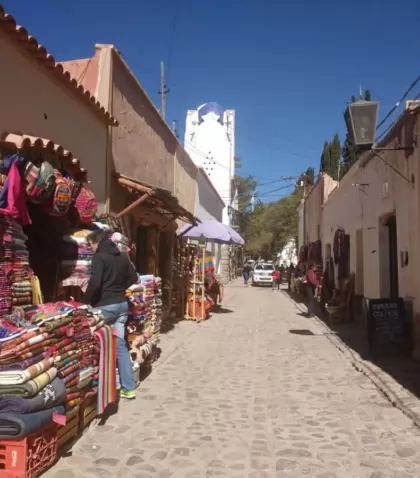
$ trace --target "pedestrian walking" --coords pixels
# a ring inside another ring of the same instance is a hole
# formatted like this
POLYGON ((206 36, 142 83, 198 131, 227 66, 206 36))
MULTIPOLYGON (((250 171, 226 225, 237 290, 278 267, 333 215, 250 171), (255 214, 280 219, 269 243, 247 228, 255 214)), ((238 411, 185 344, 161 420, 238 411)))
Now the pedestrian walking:
POLYGON ((281 275, 281 274, 277 266, 276 267, 273 272, 272 275, 273 280, 272 281, 272 290, 275 290, 276 286, 278 291, 279 289, 280 291, 281 275))
POLYGON ((313 317, 314 313, 315 295, 316 291, 319 286, 319 282, 316 273, 317 269, 316 265, 312 263, 309 266, 306 273, 306 277, 307 285, 306 283, 308 305, 307 303, 308 310, 307 313, 308 318, 313 317))
POLYGON ((121 252, 115 243, 110 240, 105 231, 94 231, 88 235, 87 240, 94 254, 92 262, 90 280, 83 301, 99 309, 106 323, 112 326, 117 333, 117 363, 121 386, 120 397, 130 399, 134 399, 136 395, 131 359, 125 341, 125 325, 127 321, 129 309, 127 299, 125 295, 127 289, 137 281, 137 274, 127 255, 121 252))
POLYGON ((293 277, 294 271, 294 265, 295 264, 291 263, 288 269, 287 277, 288 287, 288 291, 291 291, 291 282, 293 277))
POLYGON ((245 264, 245 265, 243 268, 243 272, 244 284, 247 285, 248 285, 249 277, 250 277, 251 267, 249 264, 245 264))

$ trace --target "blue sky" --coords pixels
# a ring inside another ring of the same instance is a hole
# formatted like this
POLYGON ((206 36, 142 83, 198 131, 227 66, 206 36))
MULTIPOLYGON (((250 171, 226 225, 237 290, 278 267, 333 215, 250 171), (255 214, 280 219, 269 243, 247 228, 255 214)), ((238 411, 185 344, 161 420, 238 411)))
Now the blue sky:
MULTIPOLYGON (((405 0, 402 8, 396 1, 387 3, 379 0, 332 1, 293 0, 170 0, 153 1, 125 0, 110 2, 96 0, 67 2, 48 0, 29 2, 25 0, 7 0, 2 2, 5 8, 60 60, 88 57, 93 54, 95 43, 113 43, 121 52, 155 103, 159 103, 159 71, 161 59, 166 63, 168 87, 167 121, 178 120, 182 140, 186 111, 208 101, 216 101, 226 108, 237 110, 237 153, 242 159, 242 174, 254 174, 261 183, 260 192, 268 199, 276 199, 287 191, 266 192, 284 186, 284 182, 263 184, 287 176, 296 176, 311 165, 318 169, 323 142, 338 132, 344 139, 344 123, 342 114, 351 95, 357 93, 360 85, 371 90, 374 99, 381 100, 381 118, 392 107, 419 73, 420 37, 417 24, 420 13, 420 1, 405 0)), ((411 98, 420 92, 418 85, 411 98)))

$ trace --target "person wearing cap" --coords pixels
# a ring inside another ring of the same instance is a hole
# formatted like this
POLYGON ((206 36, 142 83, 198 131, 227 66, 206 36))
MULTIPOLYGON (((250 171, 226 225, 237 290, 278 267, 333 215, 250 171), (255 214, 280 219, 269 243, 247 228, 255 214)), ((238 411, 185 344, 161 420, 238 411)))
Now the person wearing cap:
POLYGON ((136 395, 131 359, 125 341, 125 327, 128 317, 129 307, 125 293, 130 286, 137 282, 137 274, 127 255, 121 252, 115 243, 109 239, 107 232, 98 230, 91 233, 87 236, 87 240, 94 254, 92 262, 90 280, 83 299, 85 303, 90 304, 94 307, 99 309, 107 324, 111 325, 117 331, 117 363, 121 386, 120 397, 130 399, 134 399, 136 395))

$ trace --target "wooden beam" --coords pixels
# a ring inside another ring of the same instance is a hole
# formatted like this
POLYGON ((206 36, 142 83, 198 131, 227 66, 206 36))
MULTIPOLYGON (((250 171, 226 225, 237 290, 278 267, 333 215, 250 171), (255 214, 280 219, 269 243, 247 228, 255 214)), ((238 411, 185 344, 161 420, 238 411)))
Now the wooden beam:
POLYGON ((119 213, 118 213, 116 217, 120 218, 137 208, 137 207, 145 201, 146 201, 149 196, 147 193, 141 196, 123 210, 119 213))
POLYGON ((119 177, 121 178, 118 178, 118 183, 123 186, 136 190, 140 192, 146 193, 150 196, 155 196, 155 191, 152 189, 136 183, 127 179, 123 178, 119 177))

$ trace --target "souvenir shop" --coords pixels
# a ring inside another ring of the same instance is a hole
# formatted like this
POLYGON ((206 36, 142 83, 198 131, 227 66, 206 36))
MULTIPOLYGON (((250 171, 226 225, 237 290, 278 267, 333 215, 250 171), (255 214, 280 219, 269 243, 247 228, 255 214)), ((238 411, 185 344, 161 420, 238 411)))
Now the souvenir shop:
MULTIPOLYGON (((33 146, 18 150, 14 144, 1 144, 0 157, 0 442, 3 451, 0 457, 0 475, 30 477, 38 475, 56 459, 57 451, 78 437, 85 427, 110 404, 117 401, 116 338, 111 328, 105 324, 100 312, 80 303, 88 283, 93 253, 87 243, 87 236, 95 229, 106 229, 120 251, 131 254, 130 244, 121 232, 121 223, 114 217, 97 215, 97 201, 88 187, 87 173, 69 152, 47 140, 32 141, 33 146)), ((162 310, 161 280, 153 275, 143 275, 127 292, 132 314, 127 327, 134 375, 138 383, 141 364, 146 365, 156 356, 162 310)))
POLYGON ((223 286, 216 274, 214 260, 206 244, 211 243, 243 245, 244 241, 235 231, 215 220, 206 220, 195 226, 185 225, 177 231, 177 246, 176 250, 174 275, 180 276, 180 283, 184 288, 178 291, 182 301, 175 301, 177 305, 181 302, 181 311, 186 319, 199 322, 209 318, 210 313, 223 299, 223 286))
MULTIPOLYGON (((320 240, 308 244, 300 247, 297 265, 291 274, 291 291, 305 296, 306 281, 305 276, 308 265, 312 264, 316 265, 317 270, 316 274, 320 283, 323 283, 324 270, 322 254, 322 244, 320 240)), ((317 295, 318 302, 322 303, 321 295, 317 295)))
POLYGON ((182 318, 199 322, 208 319, 211 311, 223 299, 223 286, 219 284, 215 273, 214 258, 205 246, 185 238, 178 236, 175 241, 174 256, 173 282, 174 286, 173 292, 172 318, 182 318))
POLYGON ((172 315, 173 303, 180 304, 183 299, 179 293, 180 285, 187 275, 189 261, 180 258, 185 253, 180 250, 178 241, 176 241, 177 220, 179 219, 189 224, 196 224, 197 219, 190 213, 180 206, 177 199, 169 191, 142 183, 126 176, 116 175, 116 190, 119 196, 123 198, 124 208, 116 215, 126 225, 125 234, 134 245, 135 254, 133 258, 137 271, 141 274, 157 275, 161 278, 162 298, 162 320, 164 321, 172 315), (176 274, 172 271, 176 269, 176 274))
POLYGON ((352 305, 354 294, 354 287, 355 277, 354 273, 350 273, 350 235, 346 233, 343 228, 338 228, 335 232, 333 246, 328 246, 326 253, 326 261, 323 285, 323 302, 331 322, 343 322, 352 319, 352 305))

